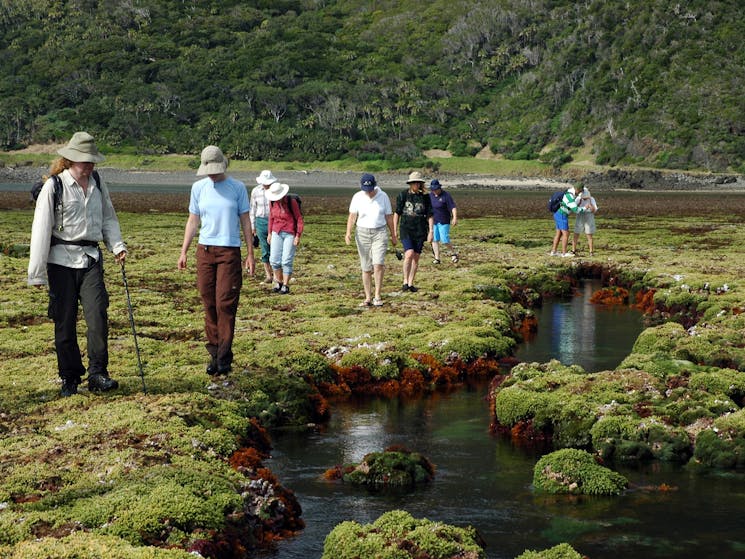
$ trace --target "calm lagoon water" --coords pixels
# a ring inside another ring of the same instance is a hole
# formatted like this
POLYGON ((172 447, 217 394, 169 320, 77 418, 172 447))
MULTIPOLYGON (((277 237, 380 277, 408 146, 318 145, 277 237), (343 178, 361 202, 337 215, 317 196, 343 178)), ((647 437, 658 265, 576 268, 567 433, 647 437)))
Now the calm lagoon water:
MULTIPOLYGON (((330 422, 318 433, 275 432, 273 457, 266 463, 286 486, 294 490, 302 506, 306 529, 297 536, 279 543, 276 549, 262 554, 263 559, 305 559, 321 557, 325 536, 339 523, 348 519, 368 524, 390 509, 405 509, 413 515, 452 524, 475 526, 485 541, 489 559, 513 558, 527 549, 544 549, 565 541, 592 559, 616 557, 694 559, 745 557, 745 477, 741 474, 695 475, 678 467, 659 463, 622 471, 632 482, 632 490, 617 498, 549 496, 532 491, 532 468, 540 455, 488 434, 489 417, 485 383, 447 394, 436 394, 414 400, 363 399, 334 405, 330 422), (433 484, 413 491, 377 493, 322 479, 323 471, 337 464, 357 462, 368 452, 379 451, 395 443, 423 453, 437 465, 433 484), (663 492, 652 489, 665 483, 675 489, 663 492)), ((630 310, 611 310, 589 304, 590 288, 569 301, 548 301, 539 314, 539 336, 519 349, 521 360, 546 361, 555 356, 563 362, 577 362, 589 371, 612 369, 627 355, 643 326, 639 314, 630 310)))

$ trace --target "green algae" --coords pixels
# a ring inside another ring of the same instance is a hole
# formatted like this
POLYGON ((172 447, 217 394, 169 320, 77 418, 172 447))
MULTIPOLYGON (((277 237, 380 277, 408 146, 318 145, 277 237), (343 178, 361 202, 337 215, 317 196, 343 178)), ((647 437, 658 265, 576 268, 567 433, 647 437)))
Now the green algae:
POLYGON ((375 452, 366 454, 360 463, 344 466, 342 479, 346 482, 356 485, 364 485, 374 487, 412 487, 430 482, 434 477, 434 465, 425 457, 419 453, 397 448, 398 449, 388 449, 382 452, 375 452))
POLYGON ((590 453, 577 449, 566 448, 548 454, 539 459, 534 468, 533 486, 538 490, 556 494, 619 495, 628 485, 628 480, 620 474, 598 464, 590 453))
POLYGON ((480 538, 473 528, 462 528, 424 519, 416 519, 405 511, 395 510, 384 514, 371 524, 361 525, 353 521, 342 522, 331 531, 325 539, 322 559, 354 559, 362 557, 374 557, 380 559, 479 559, 486 556, 479 542, 480 538))
POLYGON ((563 543, 549 549, 540 551, 528 550, 521 554, 515 559, 581 559, 584 557, 572 548, 569 544, 563 543))
MULTIPOLYGON (((419 293, 400 293, 400 264, 389 258, 382 308, 360 309, 361 291, 356 252, 344 248, 342 236, 346 216, 308 216, 308 233, 299 250, 292 296, 278 297, 256 279, 246 278, 237 320, 234 373, 222 380, 206 376, 202 317, 193 268, 181 273, 175 269, 185 214, 122 214, 119 219, 132 248, 127 267, 149 395, 142 395, 123 290, 109 255, 106 262, 109 292, 111 372, 122 384, 117 393, 95 396, 82 389, 80 396, 59 401, 51 323, 46 319, 46 292, 24 287, 27 259, 1 254, 0 351, 5 359, 0 384, 0 451, 2 467, 0 533, 18 549, 54 526, 58 537, 75 530, 68 515, 78 500, 99 512, 116 489, 132 486, 131 496, 144 483, 136 471, 158 470, 176 462, 185 473, 213 467, 223 481, 225 502, 233 503, 235 492, 256 493, 224 466, 232 449, 238 448, 247 417, 257 417, 268 425, 313 423, 320 420, 316 384, 333 381, 337 355, 366 343, 374 356, 373 375, 380 380, 394 379, 403 369, 429 370, 412 355, 430 355, 442 365, 455 357, 467 360, 484 355, 509 356, 519 335, 513 330, 526 315, 526 307, 539 304, 544 296, 569 294, 578 278, 599 273, 606 284, 626 286, 636 293, 655 289, 650 323, 668 322, 646 330, 618 370, 589 375, 577 366, 522 363, 493 395, 499 422, 531 421, 551 434, 556 445, 582 446, 615 458, 680 460, 707 467, 741 468, 744 448, 741 381, 745 298, 737 279, 745 274, 736 248, 745 242, 745 233, 737 222, 728 229, 730 244, 712 246, 703 265, 699 253, 676 250, 680 217, 604 219, 595 244, 603 266, 581 259, 551 259, 545 255, 552 231, 545 219, 464 218, 458 227, 462 259, 457 267, 421 265, 419 293)), ((204 495, 196 478, 186 493, 189 513, 168 507, 179 523, 163 536, 167 542, 182 546, 200 532, 197 524, 214 525, 215 519, 199 512, 204 495)), ((17 244, 28 243, 31 212, 4 212, 0 231, 5 241, 17 244)), ((145 511, 138 511, 129 525, 151 525, 145 511)), ((686 219, 693 227, 712 218, 686 219)), ((257 503, 259 514, 270 515, 269 508, 257 503)), ((156 485, 169 481, 155 475, 156 485)))

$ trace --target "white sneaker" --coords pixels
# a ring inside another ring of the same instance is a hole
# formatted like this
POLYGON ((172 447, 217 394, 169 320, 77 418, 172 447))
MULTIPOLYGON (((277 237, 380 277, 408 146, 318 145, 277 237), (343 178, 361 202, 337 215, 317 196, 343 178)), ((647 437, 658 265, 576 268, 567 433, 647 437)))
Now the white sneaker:
POLYGON ((572 252, 570 251, 563 254, 562 253, 562 257, 569 258, 573 257, 576 255, 572 252))
POLYGON ((559 253, 555 251, 551 251, 549 254, 549 256, 559 256, 559 253))

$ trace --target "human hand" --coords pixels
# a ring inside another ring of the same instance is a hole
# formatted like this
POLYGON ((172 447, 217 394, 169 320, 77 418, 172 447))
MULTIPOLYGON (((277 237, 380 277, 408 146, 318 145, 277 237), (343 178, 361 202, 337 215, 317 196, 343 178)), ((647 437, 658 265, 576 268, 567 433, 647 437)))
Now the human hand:
POLYGON ((124 265, 126 259, 127 253, 124 249, 117 254, 115 256, 115 261, 122 266, 124 265))

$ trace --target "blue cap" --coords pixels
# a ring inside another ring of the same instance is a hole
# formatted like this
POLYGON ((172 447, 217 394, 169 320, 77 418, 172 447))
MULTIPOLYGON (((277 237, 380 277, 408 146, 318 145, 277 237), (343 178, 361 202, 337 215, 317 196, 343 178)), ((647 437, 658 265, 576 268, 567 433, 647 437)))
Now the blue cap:
POLYGON ((367 173, 363 174, 360 180, 361 189, 368 192, 373 191, 377 185, 374 175, 367 173))
POLYGON ((438 179, 433 179, 430 184, 430 190, 434 190, 441 189, 442 187, 438 179))

